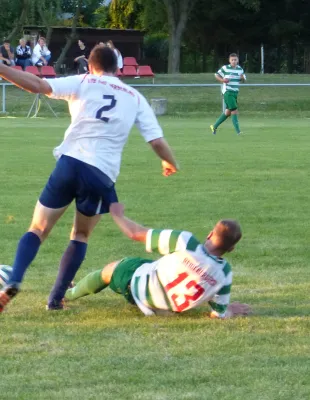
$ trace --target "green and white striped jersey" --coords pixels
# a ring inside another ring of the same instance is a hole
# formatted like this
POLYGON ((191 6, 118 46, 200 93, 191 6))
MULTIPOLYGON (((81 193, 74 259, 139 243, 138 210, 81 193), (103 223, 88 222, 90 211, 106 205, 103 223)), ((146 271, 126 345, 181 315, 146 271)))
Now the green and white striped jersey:
POLYGON ((220 317, 224 317, 229 302, 232 279, 231 267, 226 260, 210 255, 205 248, 190 232, 171 230, 152 230, 147 231, 146 248, 147 252, 157 251, 164 256, 151 263, 142 264, 135 272, 131 281, 131 289, 135 302, 145 315, 154 315, 160 310, 165 313, 182 312, 198 306, 202 303, 207 301, 215 313, 220 317))
POLYGON ((241 76, 244 75, 245 77, 244 70, 238 64, 235 68, 230 65, 225 65, 215 74, 218 75, 224 79, 229 79, 229 83, 225 84, 225 82, 222 86, 222 92, 223 94, 227 91, 239 92, 239 87, 241 79, 241 76))

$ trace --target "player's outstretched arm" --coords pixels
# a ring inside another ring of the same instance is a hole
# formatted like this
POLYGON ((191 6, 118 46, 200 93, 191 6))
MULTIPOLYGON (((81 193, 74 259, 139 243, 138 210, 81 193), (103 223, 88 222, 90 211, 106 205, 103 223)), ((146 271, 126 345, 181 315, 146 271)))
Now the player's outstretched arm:
POLYGON ((3 64, 0 64, 0 76, 5 79, 11 82, 15 85, 29 92, 34 93, 39 93, 49 95, 52 93, 52 89, 48 82, 30 73, 16 70, 3 64))
POLYGON ((145 243, 146 241, 147 233, 149 229, 135 222, 124 216, 124 208, 123 204, 119 203, 112 203, 110 207, 110 213, 114 221, 119 227, 122 232, 128 237, 133 240, 138 241, 145 243))

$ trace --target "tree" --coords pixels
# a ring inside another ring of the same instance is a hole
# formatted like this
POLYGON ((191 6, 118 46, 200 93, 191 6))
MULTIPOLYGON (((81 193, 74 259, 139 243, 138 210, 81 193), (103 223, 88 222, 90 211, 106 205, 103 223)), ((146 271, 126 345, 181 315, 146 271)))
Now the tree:
POLYGON ((75 5, 75 11, 74 16, 72 22, 71 31, 70 35, 66 38, 66 43, 56 63, 56 71, 59 72, 64 61, 67 53, 70 48, 72 44, 76 39, 77 37, 76 30, 78 23, 81 11, 82 5, 82 1, 84 0, 76 0, 75 5))
POLYGON ((110 20, 108 26, 113 29, 141 29, 141 26, 139 17, 143 9, 143 3, 138 0, 112 0, 109 9, 109 14, 110 20))
POLYGON ((167 9, 168 18, 169 34, 169 48, 168 69, 168 73, 178 73, 180 69, 180 60, 181 42, 182 38, 190 13, 194 6, 197 0, 163 0, 164 3, 167 9))

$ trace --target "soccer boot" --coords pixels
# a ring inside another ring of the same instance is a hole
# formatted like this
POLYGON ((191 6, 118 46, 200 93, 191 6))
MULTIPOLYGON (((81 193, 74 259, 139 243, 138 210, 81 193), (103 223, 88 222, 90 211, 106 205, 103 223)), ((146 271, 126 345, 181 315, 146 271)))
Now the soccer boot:
POLYGON ((64 302, 64 299, 63 299, 60 301, 59 302, 54 300, 53 302, 46 305, 46 310, 49 311, 53 311, 62 310, 66 309, 64 302))
POLYGON ((213 135, 216 135, 217 131, 217 129, 215 129, 213 125, 210 125, 210 129, 211 129, 213 135))
POLYGON ((0 292, 0 313, 3 312, 8 303, 10 302, 12 298, 16 296, 16 295, 19 291, 19 284, 17 283, 13 283, 6 285, 0 292))

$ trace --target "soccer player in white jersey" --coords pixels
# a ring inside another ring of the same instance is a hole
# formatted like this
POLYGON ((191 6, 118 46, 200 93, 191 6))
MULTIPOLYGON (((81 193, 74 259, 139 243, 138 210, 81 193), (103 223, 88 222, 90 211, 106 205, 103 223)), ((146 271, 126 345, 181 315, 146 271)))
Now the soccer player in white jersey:
POLYGON ((61 260, 57 278, 48 300, 47 309, 63 309, 62 300, 65 292, 85 257, 89 237, 103 214, 109 212, 110 204, 118 201, 114 185, 120 169, 122 151, 134 123, 136 124, 145 140, 163 161, 163 175, 168 176, 177 171, 177 165, 169 146, 164 139, 162 131, 152 110, 145 99, 139 92, 123 83, 114 75, 117 68, 117 61, 113 50, 105 47, 97 46, 92 50, 89 60, 90 74, 43 80, 31 74, 14 70, 0 64, 0 76, 31 93, 42 93, 52 98, 68 101, 71 118, 71 123, 66 132, 64 140, 54 151, 54 155, 58 161, 37 203, 29 230, 20 240, 17 250, 10 280, 0 293, 0 313, 18 291, 26 270, 34 259, 42 243, 73 200, 76 204, 76 212, 69 245, 61 260))
POLYGON ((110 212, 115 222, 129 238, 145 243, 147 252, 157 251, 164 256, 156 261, 148 259, 136 258, 125 258, 107 265, 103 268, 88 275, 73 288, 66 291, 66 299, 71 301, 86 295, 99 292, 108 286, 114 291, 121 294, 130 302, 137 305, 142 312, 146 315, 178 313, 197 307, 205 302, 209 302, 212 318, 226 318, 238 315, 247 315, 250 311, 249 305, 237 303, 229 304, 232 279, 232 272, 229 263, 221 256, 232 250, 241 237, 241 229, 237 221, 231 220, 218 221, 203 245, 190 232, 184 231, 148 229, 125 217, 122 204, 116 202, 110 206, 110 212))
POLYGON ((244 82, 246 78, 244 71, 239 64, 239 59, 236 53, 232 53, 229 57, 229 64, 224 66, 215 74, 216 80, 222 83, 222 92, 226 106, 226 110, 221 115, 215 123, 215 124, 210 126, 212 132, 215 136, 217 129, 228 117, 232 116, 232 122, 236 132, 238 135, 241 133, 239 125, 238 116, 238 104, 237 102, 240 82, 244 82))

